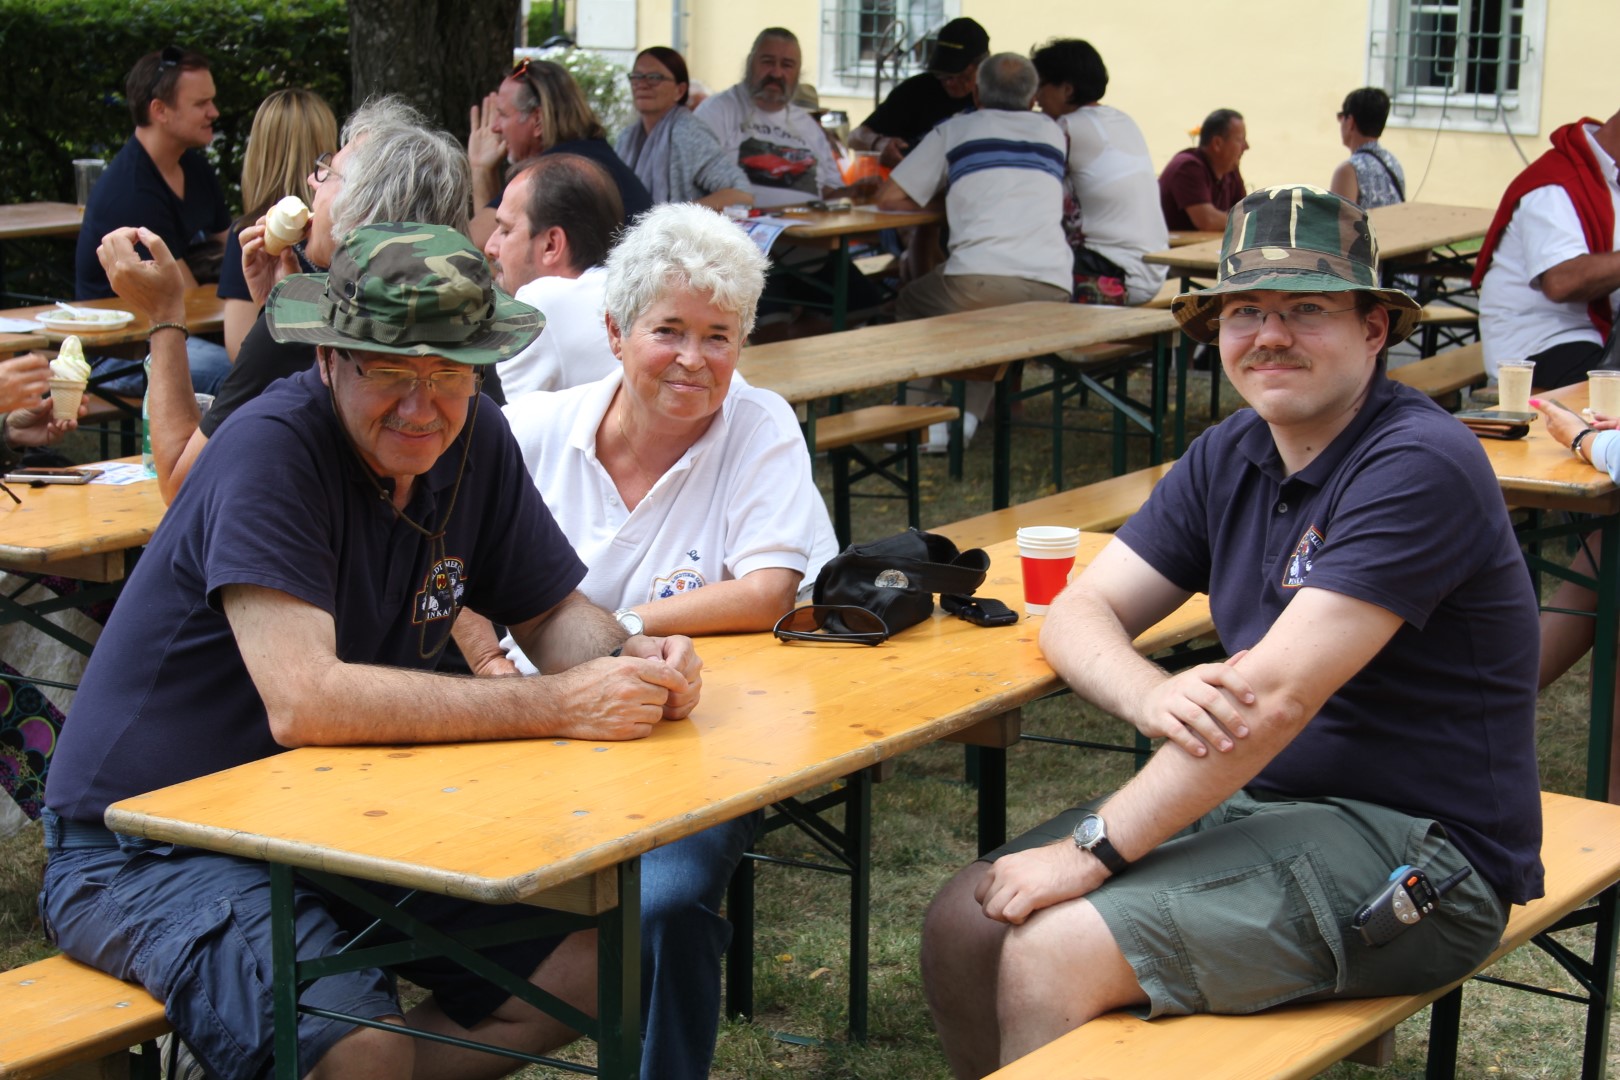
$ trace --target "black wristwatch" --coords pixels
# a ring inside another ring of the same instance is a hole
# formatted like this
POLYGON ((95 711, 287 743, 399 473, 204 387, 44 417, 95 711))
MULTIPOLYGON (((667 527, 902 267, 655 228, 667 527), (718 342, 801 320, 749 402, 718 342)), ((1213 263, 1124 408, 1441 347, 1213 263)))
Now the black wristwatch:
POLYGON ((1121 874, 1130 864, 1121 856, 1108 839, 1105 822, 1097 813, 1090 813, 1083 817, 1073 830, 1073 840, 1077 847, 1095 855, 1113 875, 1121 874))

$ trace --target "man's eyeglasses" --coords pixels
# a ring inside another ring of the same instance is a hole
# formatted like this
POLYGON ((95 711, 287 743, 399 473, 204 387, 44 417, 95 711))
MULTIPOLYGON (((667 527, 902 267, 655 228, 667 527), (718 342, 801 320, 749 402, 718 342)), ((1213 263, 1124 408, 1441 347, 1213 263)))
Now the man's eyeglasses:
POLYGON ((344 356, 352 363, 367 388, 383 395, 402 398, 414 392, 421 384, 426 384, 432 392, 443 398, 463 400, 471 397, 479 388, 481 375, 471 369, 435 371, 424 375, 410 369, 383 367, 364 368, 356 358, 345 352, 344 356))
POLYGON ((1212 319, 1224 330, 1240 334, 1256 334, 1263 328, 1266 317, 1275 316, 1288 329, 1297 333, 1309 333, 1321 329, 1326 323, 1329 316, 1356 310, 1354 306, 1341 309, 1324 309, 1314 304, 1304 304, 1287 311, 1268 311, 1252 306, 1243 306, 1232 309, 1228 314, 1212 319))
POLYGON ((344 176, 333 168, 332 163, 335 154, 329 151, 321 154, 315 159, 312 170, 314 182, 317 186, 324 183, 330 178, 335 176, 338 180, 343 180, 344 176))
POLYGON ((780 641, 839 642, 876 646, 890 636, 887 626, 879 616, 861 607, 845 605, 812 605, 796 608, 781 617, 772 629, 775 636, 780 641))
POLYGON ((639 73, 633 72, 626 75, 626 79, 633 86, 643 84, 654 86, 667 81, 674 81, 672 76, 660 73, 652 72, 639 73))

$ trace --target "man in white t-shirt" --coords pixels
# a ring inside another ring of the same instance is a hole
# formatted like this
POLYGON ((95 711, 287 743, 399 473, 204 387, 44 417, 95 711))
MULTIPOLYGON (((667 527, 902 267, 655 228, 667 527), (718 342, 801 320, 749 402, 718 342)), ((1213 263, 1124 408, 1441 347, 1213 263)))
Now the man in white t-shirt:
POLYGON ((620 367, 606 340, 603 297, 605 274, 602 265, 624 220, 621 200, 611 176, 597 163, 572 154, 551 154, 522 165, 506 187, 496 214, 496 227, 485 247, 502 287, 546 316, 545 330, 529 347, 498 365, 501 383, 508 402, 534 390, 558 390, 595 381, 620 367))
POLYGON ((709 96, 695 112, 708 124, 725 148, 746 172, 758 207, 791 205, 834 195, 843 181, 818 120, 809 112, 791 105, 800 78, 802 57, 797 37, 787 29, 772 26, 760 32, 749 53, 743 80, 722 93, 709 96))
MULTIPOLYGON (((1014 52, 993 55, 980 64, 975 93, 979 110, 947 119, 928 134, 895 170, 878 195, 878 207, 887 210, 915 210, 942 201, 950 234, 947 262, 905 287, 898 298, 897 318, 907 320, 1028 301, 1069 301, 1073 259, 1062 224, 1065 145, 1062 131, 1050 117, 1029 110, 1037 87, 1037 72, 1028 59, 1014 52)), ((967 409, 978 422, 985 418, 992 393, 991 383, 976 381, 968 385, 967 409)), ((979 425, 964 418, 968 433, 979 425)), ((941 441, 930 432, 930 448, 941 441)))
POLYGON ((1493 376, 1502 360, 1535 360, 1534 385, 1548 389, 1585 380, 1587 369, 1597 367, 1620 308, 1620 178, 1616 178, 1620 148, 1619 111, 1602 123, 1589 119, 1566 125, 1551 134, 1552 148, 1530 165, 1508 188, 1477 260, 1474 283, 1480 290, 1481 333, 1486 368, 1493 376))

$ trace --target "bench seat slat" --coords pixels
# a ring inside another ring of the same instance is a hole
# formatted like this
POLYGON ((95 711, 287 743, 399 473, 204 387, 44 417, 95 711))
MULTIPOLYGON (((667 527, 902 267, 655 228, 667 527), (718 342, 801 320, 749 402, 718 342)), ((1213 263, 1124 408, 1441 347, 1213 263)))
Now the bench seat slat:
POLYGON ((72 1065, 92 1062, 169 1032, 162 1005, 143 989, 60 955, 0 973, 0 1079, 17 1080, 50 1076, 72 1065))

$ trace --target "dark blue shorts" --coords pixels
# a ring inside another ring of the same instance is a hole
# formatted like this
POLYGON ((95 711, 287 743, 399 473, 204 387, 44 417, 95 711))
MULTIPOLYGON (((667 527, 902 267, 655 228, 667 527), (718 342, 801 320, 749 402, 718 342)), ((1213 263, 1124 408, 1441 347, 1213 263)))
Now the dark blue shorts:
MULTIPOLYGON (((164 1003, 169 1022, 213 1074, 233 1080, 249 1080, 264 1073, 272 1059, 274 1037, 269 876, 265 863, 108 833, 93 826, 72 823, 68 832, 48 809, 43 816, 48 858, 39 909, 48 935, 68 956, 139 984, 164 1003), (111 843, 96 844, 97 832, 111 843)), ((370 1018, 403 1015, 390 975, 399 975, 430 991, 447 1016, 467 1029, 490 1015, 509 995, 443 957, 318 979, 299 996, 302 1004, 370 1018)), ((300 958, 331 954, 371 919, 300 879, 296 887, 296 940, 300 958)), ((543 913, 528 905, 495 906, 420 893, 406 910, 437 928, 455 933, 543 913)), ((299 1020, 300 1065, 307 1071, 354 1026, 301 1013, 299 1020)), ((528 978, 563 939, 553 937, 490 949, 482 955, 519 978, 528 978)), ((364 887, 393 903, 405 891, 379 884, 364 887)), ((367 940, 374 944, 399 939, 386 929, 367 940)))

